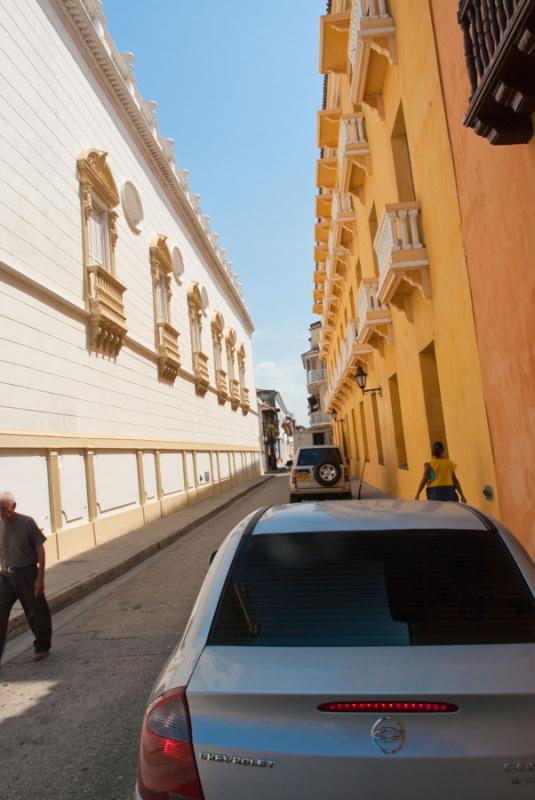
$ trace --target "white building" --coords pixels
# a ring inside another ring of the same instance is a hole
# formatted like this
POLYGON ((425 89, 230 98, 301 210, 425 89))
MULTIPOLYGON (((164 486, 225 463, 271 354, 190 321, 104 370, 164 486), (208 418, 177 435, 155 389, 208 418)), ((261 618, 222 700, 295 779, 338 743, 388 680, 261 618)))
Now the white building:
POLYGON ((332 444, 332 417, 326 411, 328 403, 328 386, 326 366, 324 362, 320 360, 320 343, 322 327, 321 321, 310 324, 310 348, 301 355, 302 363, 306 373, 310 427, 305 436, 305 431, 300 430, 300 438, 301 446, 332 444))
POLYGON ((108 34, 100 0, 0 0, 2 43, 0 50, 0 410, 0 486, 15 493, 21 512, 32 514, 49 535, 47 546, 50 560, 71 555, 260 472, 258 425, 251 345, 253 326, 234 275, 189 186, 186 173, 177 167, 171 141, 161 137, 153 103, 142 100, 132 70, 133 55, 119 53, 108 34))

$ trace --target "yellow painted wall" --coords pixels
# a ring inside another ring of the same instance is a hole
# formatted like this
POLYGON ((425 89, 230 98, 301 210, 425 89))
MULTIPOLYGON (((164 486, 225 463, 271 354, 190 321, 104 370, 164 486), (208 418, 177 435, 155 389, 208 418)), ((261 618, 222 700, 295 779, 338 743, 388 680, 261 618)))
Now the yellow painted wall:
MULTIPOLYGON (((401 310, 391 305, 394 345, 376 339, 369 368, 368 387, 382 387, 382 397, 377 397, 385 464, 378 464, 371 400, 366 394, 364 402, 370 457, 364 479, 391 494, 406 498, 414 497, 430 447, 419 353, 434 340, 449 456, 459 464, 457 473, 469 502, 498 515, 498 501, 488 502, 481 491, 486 484, 496 487, 492 453, 484 402, 467 271, 463 246, 453 166, 440 83, 429 5, 421 0, 391 0, 390 7, 396 25, 397 65, 388 68, 383 89, 384 119, 367 106, 363 106, 373 169, 357 202, 357 237, 354 242, 333 339, 339 342, 345 331, 344 319, 353 317, 349 306, 349 288, 357 298, 356 260, 359 256, 363 277, 374 277, 375 271, 368 219, 374 202, 380 227, 384 204, 399 202, 390 135, 402 101, 417 201, 421 202, 421 224, 430 263, 432 298, 426 300, 416 288, 410 295, 411 322, 401 310), (408 468, 398 469, 388 379, 395 373, 398 377, 408 468)), ((350 396, 339 404, 336 431, 337 440, 341 443, 341 428, 345 426, 353 474, 360 472, 361 464, 356 457, 350 409, 355 409, 361 460, 364 452, 358 405, 364 397, 355 383, 350 396)), ((342 112, 355 111, 348 98, 348 79, 342 79, 342 112)), ((340 346, 333 346, 329 352, 328 367, 332 371, 340 346)))

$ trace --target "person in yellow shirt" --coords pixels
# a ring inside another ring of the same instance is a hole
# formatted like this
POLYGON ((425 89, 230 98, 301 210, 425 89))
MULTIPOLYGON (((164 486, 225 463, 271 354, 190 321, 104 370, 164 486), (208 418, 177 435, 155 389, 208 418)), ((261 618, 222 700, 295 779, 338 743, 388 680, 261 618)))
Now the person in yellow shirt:
POLYGON ((458 501, 458 494, 464 504, 466 500, 455 472, 456 464, 449 459, 444 457, 444 446, 442 442, 438 441, 432 445, 432 457, 429 462, 425 462, 423 476, 418 488, 415 499, 418 500, 421 492, 426 485, 427 500, 446 501, 458 501))

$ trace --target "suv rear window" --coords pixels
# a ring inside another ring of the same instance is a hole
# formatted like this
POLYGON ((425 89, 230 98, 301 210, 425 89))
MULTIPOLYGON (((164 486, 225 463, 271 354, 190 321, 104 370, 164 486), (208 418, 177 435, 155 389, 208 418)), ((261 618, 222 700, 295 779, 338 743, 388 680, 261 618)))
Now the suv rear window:
POLYGON ((244 538, 224 588, 208 641, 211 645, 348 647, 489 644, 535 642, 535 600, 498 532, 448 531, 388 531, 384 532, 251 535, 244 538))
POLYGON ((307 448, 300 450, 298 458, 297 466, 313 466, 323 462, 328 462, 339 466, 342 462, 340 452, 337 448, 307 448))

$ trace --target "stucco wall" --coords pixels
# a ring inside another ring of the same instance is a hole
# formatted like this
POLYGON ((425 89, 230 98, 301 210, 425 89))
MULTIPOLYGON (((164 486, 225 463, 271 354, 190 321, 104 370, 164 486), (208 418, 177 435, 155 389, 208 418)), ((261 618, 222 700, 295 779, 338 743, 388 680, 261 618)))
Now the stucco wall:
POLYGON ((462 34, 456 20, 455 9, 440 0, 431 0, 441 75, 458 188, 465 248, 471 286, 484 391, 493 445, 502 519, 535 555, 535 485, 532 478, 535 446, 535 272, 534 268, 535 238, 532 209, 535 198, 535 137, 528 145, 494 146, 461 125, 469 98, 469 82, 464 60, 462 34))
MULTIPOLYGON (((407 314, 390 303, 392 341, 373 339, 373 356, 367 360, 368 387, 382 387, 382 397, 377 398, 384 464, 379 463, 371 397, 362 395, 356 384, 341 403, 336 428, 337 441, 342 441, 342 430, 351 449, 353 474, 360 473, 364 451, 359 405, 363 401, 370 460, 365 469, 365 480, 395 496, 413 498, 431 450, 419 353, 434 342, 449 456, 458 463, 458 475, 469 502, 497 515, 499 501, 488 502, 482 492, 486 483, 495 486, 495 474, 485 409, 466 264, 464 255, 453 165, 442 98, 430 9, 420 0, 393 0, 389 3, 396 30, 397 64, 388 67, 383 88, 384 118, 363 104, 372 167, 357 201, 357 234, 353 242, 347 278, 337 320, 337 346, 331 349, 329 364, 331 370, 345 334, 345 317, 351 319, 349 287, 357 299, 356 261, 360 259, 363 278, 373 278, 375 273, 372 244, 368 221, 374 204, 380 227, 385 204, 399 202, 391 139, 399 106, 402 101, 416 197, 421 206, 421 228, 429 262, 432 297, 426 300, 416 287, 411 291, 407 314), (397 374, 408 466, 399 469, 388 379, 397 374), (355 416, 359 458, 355 444, 352 410, 355 416)), ((345 76, 342 80, 342 96, 348 96, 345 76)), ((342 109, 347 114, 353 110, 347 99, 342 109)))
POLYGON ((218 404, 215 393, 197 398, 193 383, 178 378, 172 388, 158 382, 156 364, 135 348, 136 343, 154 352, 154 319, 149 254, 149 245, 157 232, 167 236, 170 249, 178 245, 186 266, 181 287, 173 280, 171 321, 180 333, 179 346, 183 368, 193 371, 186 292, 193 280, 207 288, 209 304, 202 331, 203 350, 210 358, 211 383, 215 385, 210 320, 215 310, 222 313, 227 328, 233 327, 246 349, 246 383, 253 398, 255 394, 251 338, 236 306, 202 256, 122 118, 46 2, 2 3, 4 32, 0 61, 1 130, 0 134, 0 261, 13 272, 1 272, 0 309, 3 369, 0 379, 1 428, 156 437, 178 440, 257 445, 257 418, 218 404), (104 150, 119 190, 127 179, 136 185, 144 208, 144 226, 139 236, 132 232, 119 205, 116 275, 127 288, 124 299, 130 345, 126 345, 115 362, 87 352, 85 320, 55 304, 36 287, 45 287, 80 310, 84 310, 81 217, 76 159, 87 147, 104 150), (17 276, 34 280, 36 288, 17 280, 17 276))

